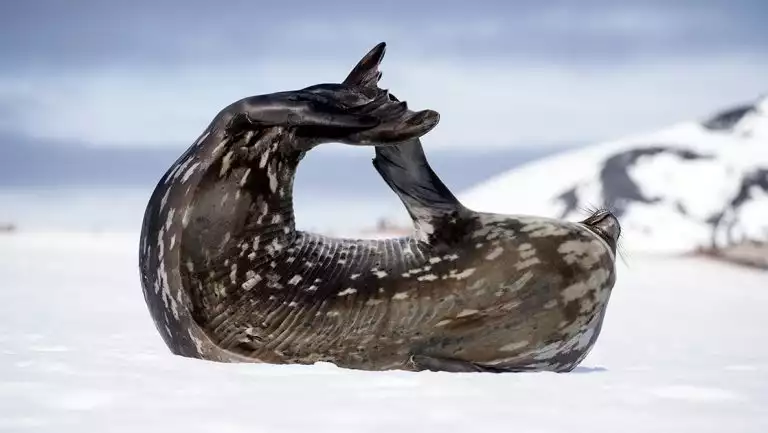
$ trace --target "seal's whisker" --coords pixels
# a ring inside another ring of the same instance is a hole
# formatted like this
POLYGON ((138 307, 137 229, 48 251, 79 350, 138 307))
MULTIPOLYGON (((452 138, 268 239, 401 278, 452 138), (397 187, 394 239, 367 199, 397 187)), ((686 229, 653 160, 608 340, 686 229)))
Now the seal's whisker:
POLYGON ((601 204, 597 205, 591 202, 586 203, 585 205, 581 205, 577 207, 580 212, 588 216, 603 212, 608 212, 612 214, 616 215, 616 207, 610 203, 603 201, 601 204))
POLYGON ((630 267, 631 267, 629 263, 629 251, 624 247, 623 242, 622 243, 620 238, 617 242, 616 247, 617 254, 621 260, 623 264, 629 268, 630 267))
POLYGON ((597 213, 601 208, 602 207, 591 202, 587 202, 586 204, 578 206, 578 209, 584 214, 588 216, 597 213))

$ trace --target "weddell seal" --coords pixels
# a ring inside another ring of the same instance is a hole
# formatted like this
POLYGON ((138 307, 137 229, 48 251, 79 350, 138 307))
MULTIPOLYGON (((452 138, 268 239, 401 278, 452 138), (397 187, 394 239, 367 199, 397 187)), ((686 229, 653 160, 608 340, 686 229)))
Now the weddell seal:
POLYGON ((600 210, 581 222, 474 212, 461 205, 428 164, 419 139, 439 122, 438 112, 427 110, 415 112, 378 85, 384 43, 369 52, 341 84, 322 84, 299 90, 244 98, 224 108, 160 180, 146 208, 140 244, 140 269, 145 300, 159 333, 174 354, 223 362, 258 362, 280 364, 309 364, 322 361, 353 369, 376 370, 398 369, 464 372, 569 371, 582 361, 597 339, 615 279, 615 249, 621 228, 612 213, 600 210), (414 221, 413 236, 385 239, 339 239, 295 229, 291 189, 298 164, 307 151, 325 142, 375 146, 374 167, 401 200, 414 221))

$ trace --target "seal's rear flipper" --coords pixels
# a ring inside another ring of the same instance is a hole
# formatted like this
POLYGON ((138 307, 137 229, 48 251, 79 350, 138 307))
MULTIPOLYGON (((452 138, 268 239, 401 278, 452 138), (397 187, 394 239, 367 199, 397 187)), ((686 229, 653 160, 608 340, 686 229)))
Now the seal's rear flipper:
POLYGON ((439 121, 439 114, 432 110, 423 110, 415 112, 409 110, 398 116, 393 119, 382 120, 381 124, 375 127, 348 135, 341 140, 342 142, 354 145, 397 146, 406 141, 419 138, 427 133, 435 127, 439 121))
POLYGON ((386 90, 378 87, 378 82, 381 77, 379 67, 385 52, 385 45, 382 41, 360 60, 341 84, 321 84, 308 87, 291 96, 291 104, 295 105, 305 100, 314 111, 300 112, 294 116, 303 123, 294 123, 301 127, 296 132, 298 137, 315 139, 312 145, 322 142, 335 141, 352 145, 396 145, 405 141, 421 137, 435 127, 439 121, 439 113, 432 110, 411 111, 405 102, 400 102, 386 90), (304 119, 312 119, 315 123, 310 123, 304 119))
POLYGON ((381 42, 368 52, 351 71, 342 84, 358 88, 363 92, 374 97, 373 101, 362 108, 362 112, 372 115, 381 120, 382 124, 372 129, 363 131, 346 137, 345 142, 352 144, 374 144, 378 145, 393 144, 420 137, 435 127, 439 121, 439 114, 432 110, 424 110, 417 112, 409 111, 406 102, 400 102, 386 90, 378 88, 378 83, 382 76, 379 68, 386 51, 386 44, 381 42))
POLYGON ((367 87, 376 87, 376 86, 382 75, 378 68, 384 56, 386 49, 386 44, 382 42, 378 44, 361 59, 343 82, 344 85, 367 87))

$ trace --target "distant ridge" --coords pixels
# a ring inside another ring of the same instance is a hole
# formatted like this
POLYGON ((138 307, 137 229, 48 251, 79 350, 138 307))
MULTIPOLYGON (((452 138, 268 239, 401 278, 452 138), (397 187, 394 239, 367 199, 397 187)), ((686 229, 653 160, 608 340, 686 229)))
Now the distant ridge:
POLYGON ((574 220, 582 219, 589 208, 607 206, 621 217, 625 236, 622 245, 628 250, 675 252, 728 248, 738 245, 768 242, 768 98, 763 97, 754 102, 724 109, 703 120, 684 122, 659 131, 586 147, 537 160, 484 181, 460 193, 458 198, 472 209, 508 213, 533 213, 574 220))

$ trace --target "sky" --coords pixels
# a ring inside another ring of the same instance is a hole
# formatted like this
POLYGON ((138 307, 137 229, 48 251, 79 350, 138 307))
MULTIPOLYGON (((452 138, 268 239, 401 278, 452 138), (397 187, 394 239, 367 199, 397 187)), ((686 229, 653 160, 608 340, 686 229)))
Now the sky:
POLYGON ((563 143, 587 143, 619 137, 710 114, 715 110, 754 99, 768 91, 768 25, 768 4, 763 1, 516 1, 464 2, 443 0, 374 2, 309 1, 273 2, 235 0, 224 3, 194 0, 107 2, 97 0, 0 2, 0 133, 49 145, 71 141, 93 147, 184 148, 194 140, 220 108, 241 97, 342 80, 363 54, 380 41, 388 42, 381 84, 415 109, 430 108, 441 112, 441 124, 423 139, 430 151, 504 149, 563 143))

